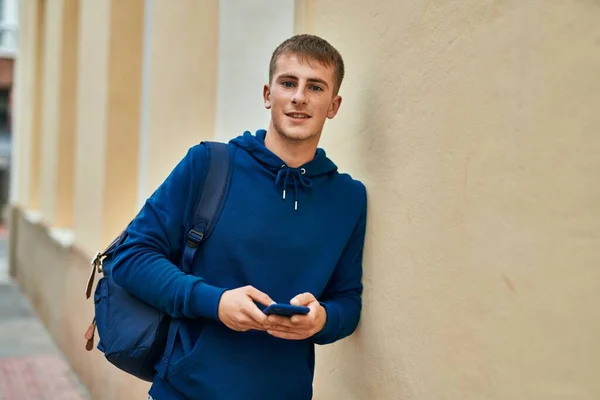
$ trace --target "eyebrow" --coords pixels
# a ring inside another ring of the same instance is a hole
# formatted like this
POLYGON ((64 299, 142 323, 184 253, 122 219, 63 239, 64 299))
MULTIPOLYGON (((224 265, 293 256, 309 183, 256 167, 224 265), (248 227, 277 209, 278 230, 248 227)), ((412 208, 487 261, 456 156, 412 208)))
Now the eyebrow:
MULTIPOLYGON (((311 83, 319 83, 327 87, 329 87, 328 83, 326 81, 319 78, 308 78, 307 81, 311 83)), ((291 74, 283 74, 277 77, 278 80, 283 79, 292 79, 297 81, 298 79, 297 77, 291 74)))

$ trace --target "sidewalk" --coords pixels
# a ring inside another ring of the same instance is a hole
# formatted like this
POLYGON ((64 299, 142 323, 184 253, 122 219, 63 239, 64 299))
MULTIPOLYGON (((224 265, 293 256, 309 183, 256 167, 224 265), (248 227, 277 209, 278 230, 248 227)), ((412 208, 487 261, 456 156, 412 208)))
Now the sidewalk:
POLYGON ((10 281, 8 276, 5 229, 0 229, 0 252, 0 400, 87 400, 89 396, 80 384, 59 351, 53 343, 48 333, 35 315, 27 300, 21 293, 16 285, 10 281))

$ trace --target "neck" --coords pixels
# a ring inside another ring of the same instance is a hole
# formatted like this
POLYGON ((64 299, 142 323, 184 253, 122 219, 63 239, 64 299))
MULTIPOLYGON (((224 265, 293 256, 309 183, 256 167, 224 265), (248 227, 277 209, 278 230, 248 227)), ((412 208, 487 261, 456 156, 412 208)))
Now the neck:
POLYGON ((314 137, 306 140, 294 140, 287 138, 276 130, 271 122, 269 125, 265 139, 265 147, 275 154, 286 163, 289 167, 297 168, 313 160, 316 152, 320 136, 319 134, 314 137))

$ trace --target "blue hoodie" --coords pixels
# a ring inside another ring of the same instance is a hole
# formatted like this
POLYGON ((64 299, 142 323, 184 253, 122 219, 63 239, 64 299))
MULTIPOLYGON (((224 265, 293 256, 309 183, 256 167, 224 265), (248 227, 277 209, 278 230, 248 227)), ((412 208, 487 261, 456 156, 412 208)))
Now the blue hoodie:
POLYGON ((291 168, 264 146, 265 130, 253 134, 247 132, 229 142, 234 154, 232 178, 227 199, 216 228, 196 253, 192 275, 186 275, 177 268, 193 206, 193 197, 200 182, 206 151, 203 145, 195 145, 147 201, 129 228, 129 236, 116 252, 112 278, 124 289, 172 316, 185 318, 178 335, 165 379, 155 378, 149 393, 157 400, 184 399, 215 400, 311 400, 314 369, 314 345, 331 343, 350 335, 358 324, 361 312, 362 276, 362 258, 366 218, 366 192, 363 185, 346 174, 338 173, 336 165, 326 157, 325 151, 318 149, 313 160, 299 168, 291 168), (311 292, 327 310, 325 329, 308 339, 299 341, 275 338, 262 331, 238 332, 231 330, 218 320, 218 305, 223 291, 251 284, 277 302, 289 302, 296 294, 311 292))

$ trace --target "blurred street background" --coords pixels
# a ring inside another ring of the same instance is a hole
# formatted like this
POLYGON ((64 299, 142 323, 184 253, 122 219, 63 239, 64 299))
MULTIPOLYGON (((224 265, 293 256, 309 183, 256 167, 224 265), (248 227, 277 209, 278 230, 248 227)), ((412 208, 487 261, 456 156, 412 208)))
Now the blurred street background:
POLYGON ((5 226, 0 226, 0 400, 53 399, 78 400, 90 399, 84 387, 80 383, 61 353, 54 344, 48 332, 36 316, 30 304, 18 287, 9 277, 7 258, 7 230, 5 226))

